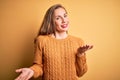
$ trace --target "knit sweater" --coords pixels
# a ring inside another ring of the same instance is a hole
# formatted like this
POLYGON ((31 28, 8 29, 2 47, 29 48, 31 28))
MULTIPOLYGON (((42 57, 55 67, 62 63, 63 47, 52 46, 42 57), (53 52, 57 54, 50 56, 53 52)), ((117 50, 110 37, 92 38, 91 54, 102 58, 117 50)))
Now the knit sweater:
POLYGON ((34 64, 30 67, 34 72, 34 77, 42 76, 42 80, 78 80, 78 78, 82 76, 87 71, 86 58, 85 53, 82 54, 82 55, 78 52, 78 48, 81 46, 83 46, 83 42, 80 38, 74 37, 70 35, 69 35, 64 39, 58 39, 51 37, 53 36, 48 35, 46 36, 41 36, 37 37, 35 45, 35 49, 34 64))

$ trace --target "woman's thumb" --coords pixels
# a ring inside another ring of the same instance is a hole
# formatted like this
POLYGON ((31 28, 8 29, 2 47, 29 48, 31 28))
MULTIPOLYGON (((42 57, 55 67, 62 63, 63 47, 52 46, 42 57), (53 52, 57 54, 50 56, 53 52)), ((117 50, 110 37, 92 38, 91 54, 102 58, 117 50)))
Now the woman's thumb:
POLYGON ((16 72, 21 72, 22 71, 22 67, 21 69, 16 69, 15 73, 16 72))

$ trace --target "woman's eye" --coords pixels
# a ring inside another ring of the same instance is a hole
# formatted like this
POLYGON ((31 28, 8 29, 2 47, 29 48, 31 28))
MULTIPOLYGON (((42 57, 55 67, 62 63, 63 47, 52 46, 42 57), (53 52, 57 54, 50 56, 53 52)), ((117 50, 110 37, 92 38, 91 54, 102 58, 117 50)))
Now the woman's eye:
POLYGON ((65 17, 67 17, 66 13, 64 16, 65 17))
POLYGON ((57 17, 56 20, 59 20, 59 17, 57 17))

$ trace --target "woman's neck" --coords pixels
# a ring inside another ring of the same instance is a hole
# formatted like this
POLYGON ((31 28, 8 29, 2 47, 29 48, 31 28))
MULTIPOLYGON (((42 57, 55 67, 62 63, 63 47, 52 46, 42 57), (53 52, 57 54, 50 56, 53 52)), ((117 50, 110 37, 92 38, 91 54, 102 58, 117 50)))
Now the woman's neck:
POLYGON ((68 36, 67 32, 63 32, 59 33, 60 32, 55 32, 55 34, 52 34, 52 38, 53 37, 57 39, 64 39, 68 36))

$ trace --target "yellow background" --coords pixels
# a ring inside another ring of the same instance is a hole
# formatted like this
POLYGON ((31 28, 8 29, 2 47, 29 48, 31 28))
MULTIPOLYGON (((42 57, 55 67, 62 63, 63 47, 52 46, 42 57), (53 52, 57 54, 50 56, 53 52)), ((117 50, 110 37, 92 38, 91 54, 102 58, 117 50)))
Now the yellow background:
POLYGON ((87 55, 88 71, 84 76, 79 79, 82 80, 120 80, 120 0, 0 0, 0 80, 15 80, 13 79, 19 75, 15 73, 15 69, 23 67, 28 67, 32 65, 33 55, 33 40, 37 33, 44 15, 47 9, 52 5, 58 3, 60 3, 65 6, 68 12, 70 20, 70 25, 69 34, 80 37, 84 40, 86 44, 93 44, 94 48, 91 50, 87 52, 87 55))

